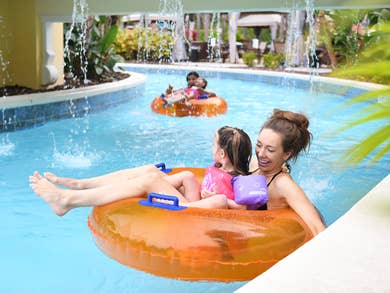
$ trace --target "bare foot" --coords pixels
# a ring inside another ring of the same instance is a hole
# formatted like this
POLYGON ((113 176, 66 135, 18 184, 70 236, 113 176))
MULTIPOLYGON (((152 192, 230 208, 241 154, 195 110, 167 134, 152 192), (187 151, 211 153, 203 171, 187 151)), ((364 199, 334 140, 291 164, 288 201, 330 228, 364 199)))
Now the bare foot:
POLYGON ((33 176, 29 176, 30 186, 36 194, 49 204, 52 209, 58 216, 62 216, 67 213, 71 209, 65 203, 62 190, 50 182, 45 178, 41 176, 38 172, 34 172, 33 176))
POLYGON ((80 187, 79 180, 71 178, 59 177, 58 177, 54 174, 50 172, 45 172, 44 175, 45 178, 51 182, 55 184, 61 185, 71 189, 81 189, 80 187))

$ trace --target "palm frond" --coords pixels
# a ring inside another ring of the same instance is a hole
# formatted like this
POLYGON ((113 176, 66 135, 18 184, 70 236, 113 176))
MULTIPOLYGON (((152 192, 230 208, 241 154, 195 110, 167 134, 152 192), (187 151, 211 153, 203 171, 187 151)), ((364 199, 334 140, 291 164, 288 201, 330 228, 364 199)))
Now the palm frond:
MULTIPOLYGON (((342 162, 344 166, 349 165, 356 165, 362 161, 370 154, 374 151, 387 140, 389 140, 390 125, 385 125, 387 126, 382 127, 353 147, 345 152, 345 157, 339 159, 340 162, 343 161, 345 162, 342 162)), ((371 164, 375 162, 381 158, 386 152, 390 147, 390 143, 388 143, 383 149, 379 151, 376 155, 370 162, 371 164)))

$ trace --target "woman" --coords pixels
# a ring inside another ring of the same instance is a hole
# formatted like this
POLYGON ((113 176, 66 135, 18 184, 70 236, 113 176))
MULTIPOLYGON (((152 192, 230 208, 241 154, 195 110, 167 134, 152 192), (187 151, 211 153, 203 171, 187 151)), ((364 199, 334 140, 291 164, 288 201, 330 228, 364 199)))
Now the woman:
POLYGON ((251 161, 251 169, 257 169, 252 172, 267 176, 267 180, 269 201, 268 199, 267 209, 285 208, 290 207, 301 217, 315 235, 324 230, 325 226, 317 210, 301 188, 293 179, 289 173, 289 160, 295 161, 302 150, 306 150, 310 144, 312 134, 308 131, 309 122, 306 116, 297 113, 275 109, 272 116, 264 123, 259 133, 255 149, 256 159, 251 161))
MULTIPOLYGON (((181 205, 194 207, 211 208, 228 208, 229 202, 224 194, 217 194, 200 200, 200 186, 195 177, 187 171, 182 172, 172 175, 166 175, 149 165, 137 168, 120 171, 98 177, 82 180, 58 177, 50 173, 46 173, 44 178, 37 171, 29 178, 31 187, 35 193, 48 203, 57 215, 62 216, 72 209, 77 207, 102 205, 130 197, 143 196, 151 192, 173 195, 177 196, 181 205), (59 188, 53 184, 60 184, 70 189, 64 189, 59 188)), ((243 130, 226 126, 219 129, 215 135, 213 147, 213 156, 216 164, 221 171, 231 174, 244 174, 248 173, 252 150, 250 138, 243 130)))

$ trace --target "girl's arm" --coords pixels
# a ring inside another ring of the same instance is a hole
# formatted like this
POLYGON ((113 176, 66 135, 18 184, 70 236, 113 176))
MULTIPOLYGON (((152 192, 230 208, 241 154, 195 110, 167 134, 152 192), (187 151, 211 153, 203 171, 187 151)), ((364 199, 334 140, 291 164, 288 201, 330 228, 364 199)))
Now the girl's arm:
POLYGON ((247 206, 246 205, 242 205, 238 204, 233 200, 229 199, 227 199, 228 208, 231 209, 242 210, 246 210, 247 208, 247 206))

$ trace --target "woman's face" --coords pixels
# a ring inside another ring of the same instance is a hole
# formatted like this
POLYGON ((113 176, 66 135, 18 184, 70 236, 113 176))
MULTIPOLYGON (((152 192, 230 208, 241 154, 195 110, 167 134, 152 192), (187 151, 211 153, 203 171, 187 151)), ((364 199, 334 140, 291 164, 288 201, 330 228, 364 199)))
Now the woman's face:
POLYGON ((192 86, 194 86, 197 79, 198 78, 194 75, 190 75, 189 77, 188 75, 187 82, 189 87, 192 86))
POLYGON ((255 151, 258 162, 258 165, 261 171, 266 172, 272 173, 277 172, 281 169, 282 165, 290 156, 290 152, 286 153, 283 151, 282 142, 282 135, 270 129, 265 128, 261 130, 261 131, 258 137, 255 151))

